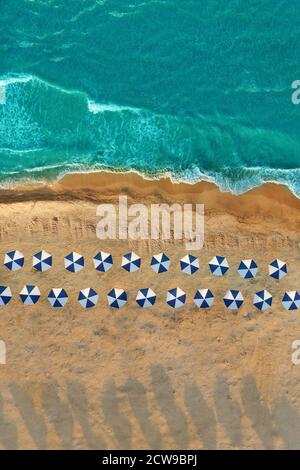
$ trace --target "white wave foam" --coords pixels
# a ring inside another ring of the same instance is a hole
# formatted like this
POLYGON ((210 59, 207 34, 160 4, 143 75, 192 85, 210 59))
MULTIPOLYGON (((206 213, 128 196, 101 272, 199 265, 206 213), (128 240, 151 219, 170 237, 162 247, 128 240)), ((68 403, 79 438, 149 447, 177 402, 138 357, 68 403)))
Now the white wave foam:
POLYGON ((0 105, 4 105, 6 102, 6 91, 5 87, 0 85, 0 105))
POLYGON ((88 110, 94 114, 96 114, 106 112, 115 112, 130 111, 136 113, 140 111, 138 108, 135 108, 127 106, 123 106, 111 103, 106 103, 108 104, 102 103, 98 103, 91 100, 88 100, 88 110))
POLYGON ((140 113, 141 109, 129 106, 125 106, 112 103, 99 103, 88 98, 85 92, 78 90, 69 90, 52 83, 50 83, 38 77, 27 74, 15 74, 13 75, 8 75, 0 76, 0 104, 5 104, 5 100, 6 90, 7 86, 18 83, 25 83, 34 80, 40 82, 46 86, 53 88, 59 91, 59 92, 68 94, 77 93, 84 95, 86 97, 88 109, 91 113, 95 114, 107 112, 113 112, 117 113, 119 112, 128 111, 136 114, 140 113))
POLYGON ((0 78, 0 105, 2 105, 6 104, 6 87, 15 83, 22 83, 30 81, 33 77, 29 75, 18 75, 16 76, 6 76, 2 78, 0 78))
POLYGON ((192 184, 202 181, 207 181, 215 183, 222 192, 231 192, 232 194, 239 195, 245 193, 254 188, 261 186, 266 183, 280 184, 286 186, 298 198, 300 198, 300 168, 288 169, 273 169, 261 167, 248 167, 243 169, 246 174, 235 182, 222 171, 216 171, 204 173, 199 168, 195 167, 194 168, 180 172, 172 172, 170 176, 172 182, 182 182, 192 184))
POLYGON ((17 75, 15 76, 8 76, 0 77, 0 87, 5 87, 11 84, 18 83, 27 82, 32 80, 34 78, 30 75, 17 75))

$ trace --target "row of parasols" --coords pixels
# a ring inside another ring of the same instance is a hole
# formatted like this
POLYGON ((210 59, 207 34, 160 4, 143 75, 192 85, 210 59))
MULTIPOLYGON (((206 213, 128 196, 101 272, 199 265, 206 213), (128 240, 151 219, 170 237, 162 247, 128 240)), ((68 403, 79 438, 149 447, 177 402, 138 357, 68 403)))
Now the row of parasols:
MULTIPOLYGON (((99 294, 91 287, 79 290, 77 299, 80 305, 85 308, 95 307, 99 299, 99 294)), ((26 305, 34 305, 39 301, 41 294, 37 285, 25 285, 19 294, 21 302, 26 305)), ((127 303, 127 293, 122 288, 114 288, 107 293, 107 302, 110 307, 119 309, 127 303)), ((157 295, 151 288, 143 288, 138 291, 135 300, 139 307, 143 308, 152 307, 156 303, 157 295)), ((186 304, 186 294, 180 287, 176 287, 167 291, 166 302, 171 308, 179 308, 186 304)), ((212 307, 214 300, 214 295, 210 289, 198 289, 195 294, 193 300, 195 304, 198 308, 205 309, 212 307)), ((68 300, 68 294, 64 288, 52 288, 47 297, 51 307, 58 308, 64 307, 68 300)), ((228 290, 223 298, 224 303, 226 307, 231 310, 237 310, 244 304, 244 298, 241 291, 237 290, 228 290)), ((272 306, 273 296, 266 290, 262 290, 254 293, 253 304, 257 309, 264 311, 268 309, 272 306)), ((282 300, 283 307, 288 311, 300 309, 300 294, 296 291, 289 291, 284 293, 282 300)), ((13 296, 9 286, 0 286, 0 305, 7 305, 13 296)))
MULTIPOLYGON (((44 273, 52 267, 53 263, 52 255, 42 250, 33 255, 32 264, 33 268, 44 273)), ((73 251, 64 257, 64 265, 65 269, 73 273, 79 272, 84 268, 85 260, 81 254, 73 251)), ((24 255, 18 250, 14 250, 6 253, 4 259, 4 264, 10 271, 16 271, 22 268, 25 263, 24 255)), ((112 254, 100 251, 93 258, 93 264, 95 269, 100 272, 107 272, 113 267, 113 259, 112 254)), ((132 251, 122 256, 121 267, 128 272, 132 273, 140 269, 142 264, 141 257, 132 251)), ((190 254, 186 254, 180 261, 180 269, 184 274, 192 275, 198 271, 200 267, 200 263, 199 258, 190 254)), ((258 270, 258 264, 252 259, 245 259, 240 262, 237 271, 242 278, 249 279, 256 277, 258 270)), ((229 269, 229 264, 226 258, 222 256, 214 256, 208 264, 211 273, 216 276, 224 276, 229 269)), ((170 258, 164 253, 153 255, 150 264, 151 268, 157 273, 163 273, 168 271, 170 267, 170 258)), ((287 263, 278 259, 274 259, 268 266, 269 275, 276 280, 281 280, 288 272, 287 263)))

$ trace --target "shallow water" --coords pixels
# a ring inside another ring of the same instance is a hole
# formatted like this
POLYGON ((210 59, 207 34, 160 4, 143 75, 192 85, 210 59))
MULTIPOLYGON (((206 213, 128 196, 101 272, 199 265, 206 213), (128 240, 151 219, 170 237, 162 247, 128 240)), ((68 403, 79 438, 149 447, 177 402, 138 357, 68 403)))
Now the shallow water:
POLYGON ((188 181, 213 180, 223 189, 239 193, 268 181, 282 182, 300 196, 300 106, 293 105, 291 83, 299 78, 300 34, 299 6, 296 0, 277 2, 270 1, 202 0, 138 1, 89 0, 78 2, 67 0, 3 0, 0 4, 0 134, 1 185, 23 179, 39 180, 58 177, 66 172, 101 169, 132 169, 148 175, 156 176, 168 172, 174 179, 188 181))

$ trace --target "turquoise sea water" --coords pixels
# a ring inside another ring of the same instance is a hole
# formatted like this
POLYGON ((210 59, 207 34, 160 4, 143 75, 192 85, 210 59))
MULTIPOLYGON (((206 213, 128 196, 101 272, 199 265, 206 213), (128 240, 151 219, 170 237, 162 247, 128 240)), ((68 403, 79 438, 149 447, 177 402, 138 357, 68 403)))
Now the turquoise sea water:
POLYGON ((154 177, 168 172, 175 180, 198 181, 203 179, 216 181, 221 188, 238 193, 268 181, 284 182, 300 197, 300 106, 293 105, 291 83, 300 78, 300 5, 298 0, 66 0, 0 0, 0 184, 4 185, 20 179, 40 180, 59 177, 66 172, 94 170, 101 168, 135 170, 154 177))

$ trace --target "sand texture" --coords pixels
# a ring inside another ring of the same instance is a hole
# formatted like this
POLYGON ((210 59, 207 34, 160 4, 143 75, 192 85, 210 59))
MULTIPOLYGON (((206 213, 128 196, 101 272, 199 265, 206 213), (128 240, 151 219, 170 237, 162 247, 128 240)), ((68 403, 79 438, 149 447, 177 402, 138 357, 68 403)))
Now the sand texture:
POLYGON ((210 183, 192 185, 174 184, 169 180, 147 181, 134 174, 102 174, 69 175, 53 185, 26 186, 0 191, 0 259, 9 249, 20 249, 27 259, 24 268, 14 274, 0 264, 1 284, 11 286, 14 297, 0 312, 0 338, 7 343, 7 365, 0 365, 0 447, 6 449, 190 449, 194 448, 217 449, 300 449, 300 367, 291 362, 292 342, 300 338, 300 312, 286 312, 280 301, 285 290, 299 290, 300 234, 300 202, 286 188, 271 184, 239 196, 223 193, 210 183), (205 203, 205 244, 203 250, 193 253, 200 257, 201 268, 194 276, 188 276, 179 271, 179 259, 187 253, 183 241, 100 241, 95 233, 97 203, 104 202, 116 203, 120 194, 128 196, 129 202, 158 203, 205 203), (42 248, 53 254, 54 267, 46 273, 35 272, 31 265, 31 256, 42 248), (197 288, 211 288, 216 297, 213 308, 205 312, 197 310, 192 299, 197 288), (187 306, 174 311, 165 304, 166 289, 178 286, 187 292, 187 306), (246 300, 237 314, 225 309, 222 298, 228 288, 241 289, 246 300), (34 306, 23 306, 17 295, 26 283, 38 284, 42 294, 40 302, 34 306), (106 294, 114 286, 127 290, 129 302, 122 310, 114 311, 107 306, 106 294), (98 273, 93 269, 92 258, 98 250, 112 252, 116 264, 108 273, 98 273), (236 272, 239 260, 253 257, 261 268, 255 280, 242 280, 236 272), (72 275, 63 268, 63 257, 73 250, 85 255, 86 267, 80 272, 72 275), (216 254, 227 256, 231 268, 225 278, 215 278, 209 273, 208 262, 216 254), (92 286, 101 296, 96 308, 85 310, 77 303, 78 289, 92 286), (156 306, 142 311, 135 303, 136 290, 150 286, 158 295, 156 306), (142 257, 142 269, 130 275, 120 268, 121 255, 132 249, 142 257), (253 294, 264 287, 274 295, 273 307, 262 314, 252 306, 253 294), (64 309, 51 309, 46 297, 51 287, 64 287, 70 296, 64 309), (268 277, 268 263, 276 257, 288 262, 289 274, 280 283, 268 277), (151 255, 165 251, 172 260, 169 273, 157 275, 149 267, 151 255))

